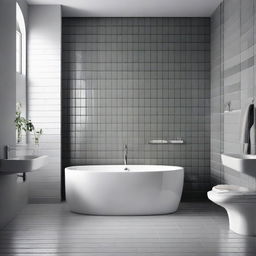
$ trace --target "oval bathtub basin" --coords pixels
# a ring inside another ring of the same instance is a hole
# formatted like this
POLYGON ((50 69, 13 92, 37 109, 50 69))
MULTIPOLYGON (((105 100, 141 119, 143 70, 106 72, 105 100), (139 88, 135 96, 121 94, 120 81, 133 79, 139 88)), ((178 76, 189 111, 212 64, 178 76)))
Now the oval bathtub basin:
POLYGON ((175 212, 178 208, 183 188, 184 174, 184 170, 182 167, 172 166, 150 165, 92 165, 90 166, 75 166, 65 168, 65 175, 66 195, 67 203, 71 211, 79 213, 97 215, 143 215, 166 214, 175 212))

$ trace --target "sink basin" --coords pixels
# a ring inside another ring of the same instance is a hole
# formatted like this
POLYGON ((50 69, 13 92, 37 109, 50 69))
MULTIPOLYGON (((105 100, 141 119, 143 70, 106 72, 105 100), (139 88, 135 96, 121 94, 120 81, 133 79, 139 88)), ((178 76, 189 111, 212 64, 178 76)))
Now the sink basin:
POLYGON ((222 163, 223 165, 239 172, 242 172, 248 174, 254 174, 256 177, 256 155, 249 155, 235 154, 231 154, 233 153, 227 154, 226 153, 221 155, 222 163))
POLYGON ((24 155, 26 156, 21 156, 13 158, 7 159, 0 159, 0 173, 3 174, 9 174, 18 173, 29 172, 37 170, 46 165, 48 156, 44 155, 43 156, 31 155, 24 155))

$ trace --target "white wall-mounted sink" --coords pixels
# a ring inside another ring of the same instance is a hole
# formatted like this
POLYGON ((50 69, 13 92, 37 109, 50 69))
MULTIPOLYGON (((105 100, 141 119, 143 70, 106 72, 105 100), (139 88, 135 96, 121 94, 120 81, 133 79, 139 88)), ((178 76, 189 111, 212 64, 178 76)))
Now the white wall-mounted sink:
POLYGON ((221 155, 222 164, 225 166, 237 171, 252 175, 253 173, 256 177, 256 155, 246 155, 238 154, 226 153, 221 155))
POLYGON ((34 171, 39 169, 45 165, 46 165, 48 156, 44 155, 43 156, 31 155, 24 155, 26 156, 21 156, 13 158, 7 159, 0 159, 0 174, 8 174, 21 173, 34 171))

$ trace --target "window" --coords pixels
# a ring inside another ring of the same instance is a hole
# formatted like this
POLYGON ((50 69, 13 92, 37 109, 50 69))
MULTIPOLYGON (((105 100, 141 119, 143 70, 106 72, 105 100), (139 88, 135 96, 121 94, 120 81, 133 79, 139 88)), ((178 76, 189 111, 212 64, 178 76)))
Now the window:
POLYGON ((16 29, 16 72, 21 74, 22 72, 22 35, 20 31, 21 30, 16 29))
POLYGON ((16 2, 16 72, 20 74, 25 75, 26 63, 26 34, 25 23, 23 15, 19 5, 16 2))

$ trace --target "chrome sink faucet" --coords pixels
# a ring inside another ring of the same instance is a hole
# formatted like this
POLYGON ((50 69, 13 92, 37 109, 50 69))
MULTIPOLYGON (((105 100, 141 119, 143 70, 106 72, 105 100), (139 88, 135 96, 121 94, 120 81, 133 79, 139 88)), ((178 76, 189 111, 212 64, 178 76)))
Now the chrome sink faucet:
POLYGON ((126 143, 124 146, 124 156, 123 161, 124 159, 124 165, 127 165, 128 160, 127 162, 128 158, 128 147, 126 143))
POLYGON ((4 148, 4 157, 5 159, 9 159, 10 157, 10 151, 15 150, 17 149, 13 146, 7 145, 5 145, 4 148))

